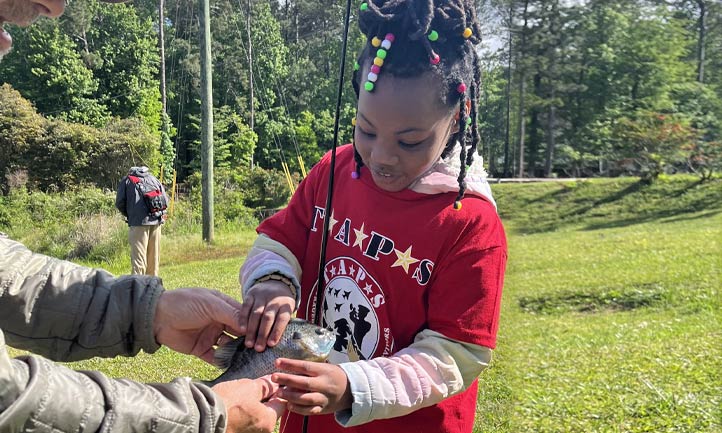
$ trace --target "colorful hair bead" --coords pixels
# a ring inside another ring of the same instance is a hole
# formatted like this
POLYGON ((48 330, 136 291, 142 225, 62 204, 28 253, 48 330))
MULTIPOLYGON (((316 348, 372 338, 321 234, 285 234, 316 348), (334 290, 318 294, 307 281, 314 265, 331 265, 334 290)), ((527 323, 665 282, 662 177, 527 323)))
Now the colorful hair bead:
POLYGON ((470 38, 473 33, 472 32, 471 28, 467 28, 469 27, 465 28, 462 34, 462 36, 466 39, 470 38))
POLYGON ((463 94, 465 93, 467 88, 465 84, 465 83, 461 82, 457 87, 457 92, 461 94, 463 94))
POLYGON ((355 61, 353 67, 354 71, 358 71, 360 68, 359 62, 355 61))
POLYGON ((428 37, 429 40, 433 42, 437 41, 439 37, 438 32, 434 31, 436 30, 431 30, 427 37, 428 37))
POLYGON ((467 117, 466 121, 467 127, 469 124, 470 126, 472 122, 472 118, 471 117, 467 117))
POLYGON ((351 120, 352 127, 353 126, 357 125, 356 124, 356 117, 353 117, 351 120))
POLYGON ((434 53, 432 53, 432 55, 430 59, 430 63, 433 65, 437 65, 440 61, 440 57, 438 54, 434 53))
POLYGON ((351 175, 352 179, 358 179, 359 177, 359 176, 358 172, 354 170, 355 171, 352 171, 351 175))
POLYGON ((377 50, 373 63, 367 76, 367 80, 364 86, 365 90, 371 92, 374 88, 382 67, 384 63, 384 60, 387 56, 389 50, 395 38, 392 33, 387 33, 382 42, 378 37, 374 37, 371 42, 372 46, 377 47, 382 47, 377 50))
POLYGON ((460 211, 462 207, 462 205, 461 201, 457 201, 459 200, 455 201, 453 206, 455 210, 460 211))
POLYGON ((365 2, 360 5, 360 10, 362 11, 366 11, 368 8, 368 4, 365 2))

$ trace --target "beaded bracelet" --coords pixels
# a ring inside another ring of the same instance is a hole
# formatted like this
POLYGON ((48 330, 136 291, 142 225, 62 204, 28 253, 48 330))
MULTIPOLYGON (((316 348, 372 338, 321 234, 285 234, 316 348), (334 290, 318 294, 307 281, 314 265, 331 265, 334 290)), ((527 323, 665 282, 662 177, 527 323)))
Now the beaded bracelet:
POLYGON ((297 298, 296 297, 296 288, 292 281, 288 278, 282 274, 278 273, 271 273, 260 278, 255 281, 258 283, 269 281, 279 281, 287 285, 291 291, 293 299, 297 298))

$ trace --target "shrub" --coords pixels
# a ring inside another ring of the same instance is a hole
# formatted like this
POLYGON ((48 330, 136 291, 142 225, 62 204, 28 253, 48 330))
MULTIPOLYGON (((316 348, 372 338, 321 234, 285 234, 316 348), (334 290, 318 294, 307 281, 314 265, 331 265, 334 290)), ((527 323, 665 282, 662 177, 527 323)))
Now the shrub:
POLYGON ((70 259, 78 258, 96 261, 108 261, 124 252, 127 241, 127 226, 119 215, 90 214, 76 221, 69 235, 69 242, 72 248, 66 257, 70 259))

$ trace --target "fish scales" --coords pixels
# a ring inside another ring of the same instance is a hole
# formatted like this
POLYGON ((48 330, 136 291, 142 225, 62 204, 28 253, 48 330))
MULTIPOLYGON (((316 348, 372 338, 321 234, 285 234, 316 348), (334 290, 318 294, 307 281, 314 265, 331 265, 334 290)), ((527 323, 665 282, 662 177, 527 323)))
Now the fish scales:
POLYGON ((216 351, 214 362, 218 367, 226 370, 219 377, 206 383, 211 386, 225 381, 241 379, 254 379, 278 371, 275 367, 275 361, 279 358, 284 358, 315 361, 323 361, 328 357, 336 338, 333 331, 319 327, 302 319, 293 318, 288 324, 278 344, 273 347, 267 347, 263 352, 258 352, 254 349, 245 347, 245 339, 241 337, 220 347, 216 351))

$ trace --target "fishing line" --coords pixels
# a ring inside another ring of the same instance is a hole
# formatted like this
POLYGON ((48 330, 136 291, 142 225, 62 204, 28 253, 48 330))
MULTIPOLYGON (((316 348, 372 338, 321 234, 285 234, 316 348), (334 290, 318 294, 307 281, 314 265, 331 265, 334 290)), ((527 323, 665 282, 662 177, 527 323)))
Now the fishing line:
MULTIPOLYGON (((314 320, 316 325, 321 326, 321 322, 323 295, 325 290, 324 283, 324 270, 325 266, 329 227, 333 194, 334 177, 336 158, 336 151, 338 144, 340 113, 344 80, 346 58, 350 16, 351 0, 347 0, 346 5, 339 76, 336 106, 334 124, 333 142, 332 146, 327 196, 324 211, 324 219, 322 240, 319 263, 315 309, 316 314, 314 320)), ((302 432, 307 433, 308 429, 308 415, 303 418, 302 432)))

